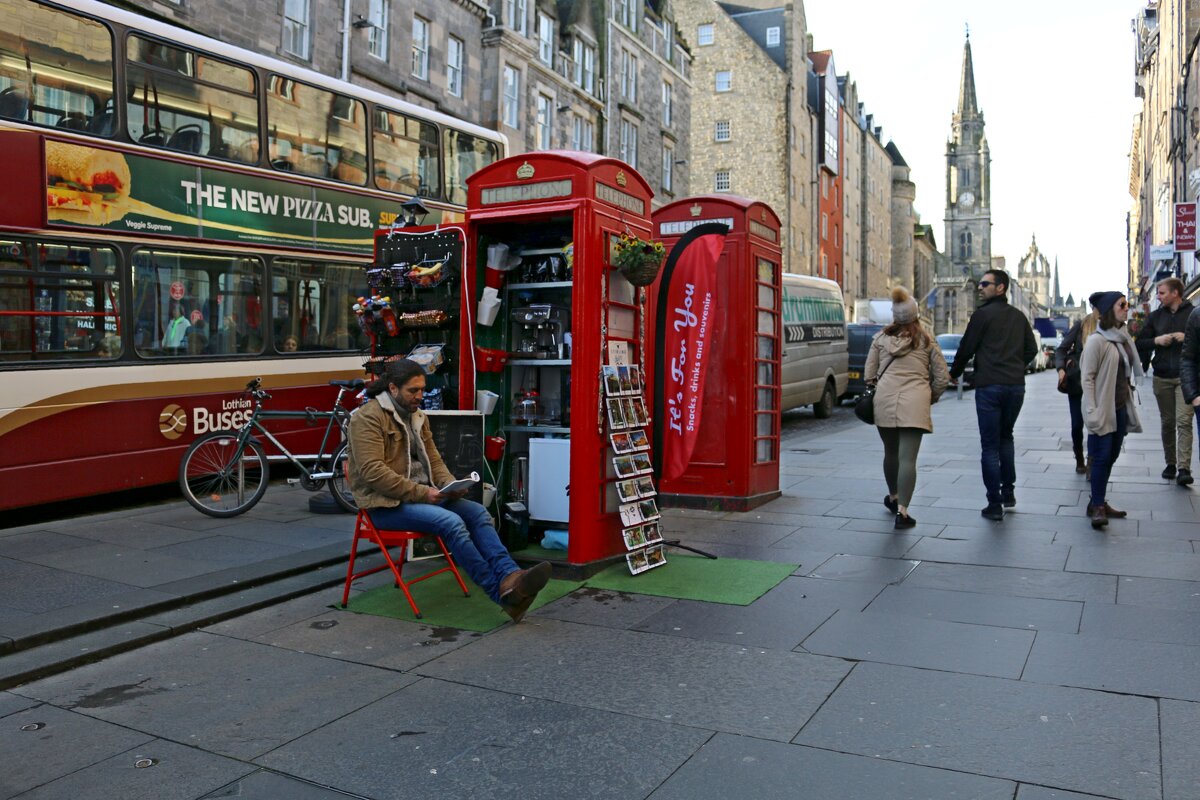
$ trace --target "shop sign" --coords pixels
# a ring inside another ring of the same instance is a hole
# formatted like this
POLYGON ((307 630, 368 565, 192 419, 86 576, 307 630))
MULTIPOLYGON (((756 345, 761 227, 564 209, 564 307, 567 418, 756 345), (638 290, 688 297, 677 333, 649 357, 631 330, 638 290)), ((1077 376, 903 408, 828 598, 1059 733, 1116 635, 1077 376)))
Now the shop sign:
POLYGON ((380 198, 156 157, 47 140, 45 144, 47 216, 50 226, 99 228, 126 233, 161 235, 371 254, 373 250, 373 232, 395 215, 402 198, 380 198))
POLYGON ((1149 249, 1149 257, 1151 261, 1162 261, 1173 260, 1175 253, 1175 244, 1164 244, 1162 245, 1151 245, 1149 249))
POLYGON ((680 235, 699 225, 713 223, 718 223, 723 224, 730 228, 733 227, 733 218, 716 218, 714 219, 699 219, 682 221, 664 222, 660 223, 660 236, 680 235))
POLYGON ((597 181, 595 185, 595 197, 602 201, 642 216, 645 212, 645 201, 640 198, 628 194, 606 184, 597 181))
POLYGON ((716 303, 714 278, 717 262, 724 248, 727 226, 712 226, 716 229, 698 228, 683 237, 673 249, 662 279, 662 295, 659 302, 658 340, 662 343, 663 369, 657 371, 661 382, 663 418, 660 424, 662 448, 662 476, 665 481, 677 478, 685 472, 700 433, 705 376, 709 358, 709 336, 716 303))
POLYGON ((1174 248, 1176 252, 1193 252, 1197 250, 1196 218, 1197 204, 1194 202, 1174 203, 1174 248))
POLYGON ((572 193, 572 183, 570 179, 513 185, 482 189, 480 201, 482 205, 517 202, 526 202, 549 199, 559 197, 569 197, 572 193))

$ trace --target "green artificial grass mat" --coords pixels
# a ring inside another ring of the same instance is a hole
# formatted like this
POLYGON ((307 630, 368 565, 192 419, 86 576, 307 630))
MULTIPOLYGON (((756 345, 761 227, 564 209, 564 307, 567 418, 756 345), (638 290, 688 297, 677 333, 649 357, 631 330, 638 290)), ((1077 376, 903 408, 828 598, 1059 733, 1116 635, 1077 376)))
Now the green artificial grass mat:
MULTIPOLYGON (((346 610, 358 613, 387 617, 438 627, 447 627, 480 632, 490 631, 509 621, 507 614, 464 574, 463 578, 470 591, 470 597, 464 597, 461 590, 450 573, 444 573, 408 587, 423 615, 421 619, 415 618, 402 590, 390 584, 352 596, 346 610)), ((582 583, 562 580, 551 580, 538 595, 530 610, 537 609, 579 588, 582 583)))
POLYGON ((727 558, 709 559, 700 557, 669 554, 666 564, 636 575, 630 574, 626 563, 622 562, 609 567, 585 581, 586 586, 616 591, 734 605, 748 605, 793 573, 800 565, 727 558))

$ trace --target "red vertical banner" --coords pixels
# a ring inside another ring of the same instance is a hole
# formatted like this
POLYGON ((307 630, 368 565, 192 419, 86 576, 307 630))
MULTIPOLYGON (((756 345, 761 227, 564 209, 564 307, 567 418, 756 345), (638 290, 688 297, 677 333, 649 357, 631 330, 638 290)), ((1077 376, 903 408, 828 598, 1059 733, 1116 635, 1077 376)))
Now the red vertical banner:
POLYGON ((1197 233, 1196 229, 1197 215, 1197 205, 1196 202, 1174 203, 1174 244, 1176 252, 1193 252, 1197 250, 1197 233))
POLYGON ((661 418, 657 420, 661 436, 662 477, 668 481, 685 473, 700 432, 705 376, 709 359, 709 342, 713 333, 711 326, 715 309, 714 286, 715 267, 726 242, 724 232, 682 238, 672 253, 673 270, 664 275, 663 300, 660 304, 660 327, 659 347, 666 364, 658 373, 663 388, 661 418))

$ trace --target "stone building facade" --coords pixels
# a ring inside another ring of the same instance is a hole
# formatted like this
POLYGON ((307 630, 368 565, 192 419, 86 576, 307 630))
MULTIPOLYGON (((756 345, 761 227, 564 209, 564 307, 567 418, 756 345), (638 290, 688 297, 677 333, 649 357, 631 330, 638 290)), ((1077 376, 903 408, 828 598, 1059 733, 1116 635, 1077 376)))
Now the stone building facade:
POLYGON ((862 182, 861 190, 863 197, 862 245, 863 261, 863 287, 868 298, 880 298, 887 297, 894 282, 891 275, 892 203, 892 161, 881 139, 882 131, 870 114, 860 117, 863 125, 862 182))
MULTIPOLYGON (((1055 304, 1052 287, 1054 279, 1049 261, 1038 247, 1035 235, 1028 250, 1018 263, 1016 273, 1012 277, 1020 282, 1030 300, 1031 305, 1035 306, 1040 312, 1044 312, 1055 304)), ((1037 316, 1045 315, 1038 312, 1037 316)))
POLYGON ((891 281, 908 288, 920 300, 924 296, 917 294, 918 288, 915 282, 915 263, 914 232, 918 221, 915 209, 916 185, 910 178, 910 168, 895 142, 889 142, 886 148, 891 164, 890 255, 891 281))
POLYGON ((677 20, 694 57, 688 195, 701 195, 726 192, 760 200, 771 206, 783 221, 781 240, 785 271, 812 273, 812 190, 810 184, 811 123, 806 100, 807 41, 803 5, 799 2, 783 4, 744 0, 735 6, 707 0, 676 0, 677 20))

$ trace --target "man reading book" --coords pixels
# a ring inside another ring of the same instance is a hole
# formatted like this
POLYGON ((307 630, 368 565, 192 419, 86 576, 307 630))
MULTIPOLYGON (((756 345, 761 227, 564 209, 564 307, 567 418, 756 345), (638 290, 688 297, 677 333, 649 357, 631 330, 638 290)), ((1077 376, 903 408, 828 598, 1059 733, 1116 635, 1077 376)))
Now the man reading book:
POLYGON ((464 499, 465 490, 447 494, 436 488, 454 482, 434 443, 426 416, 420 409, 426 384, 424 369, 413 361, 404 358, 387 364, 384 374, 366 390, 370 401, 354 412, 350 424, 349 483, 358 507, 367 510, 376 526, 392 530, 409 530, 437 535, 443 540, 456 563, 516 622, 520 621, 550 577, 551 567, 547 561, 527 570, 519 569, 500 540, 487 510, 480 504, 464 499))

